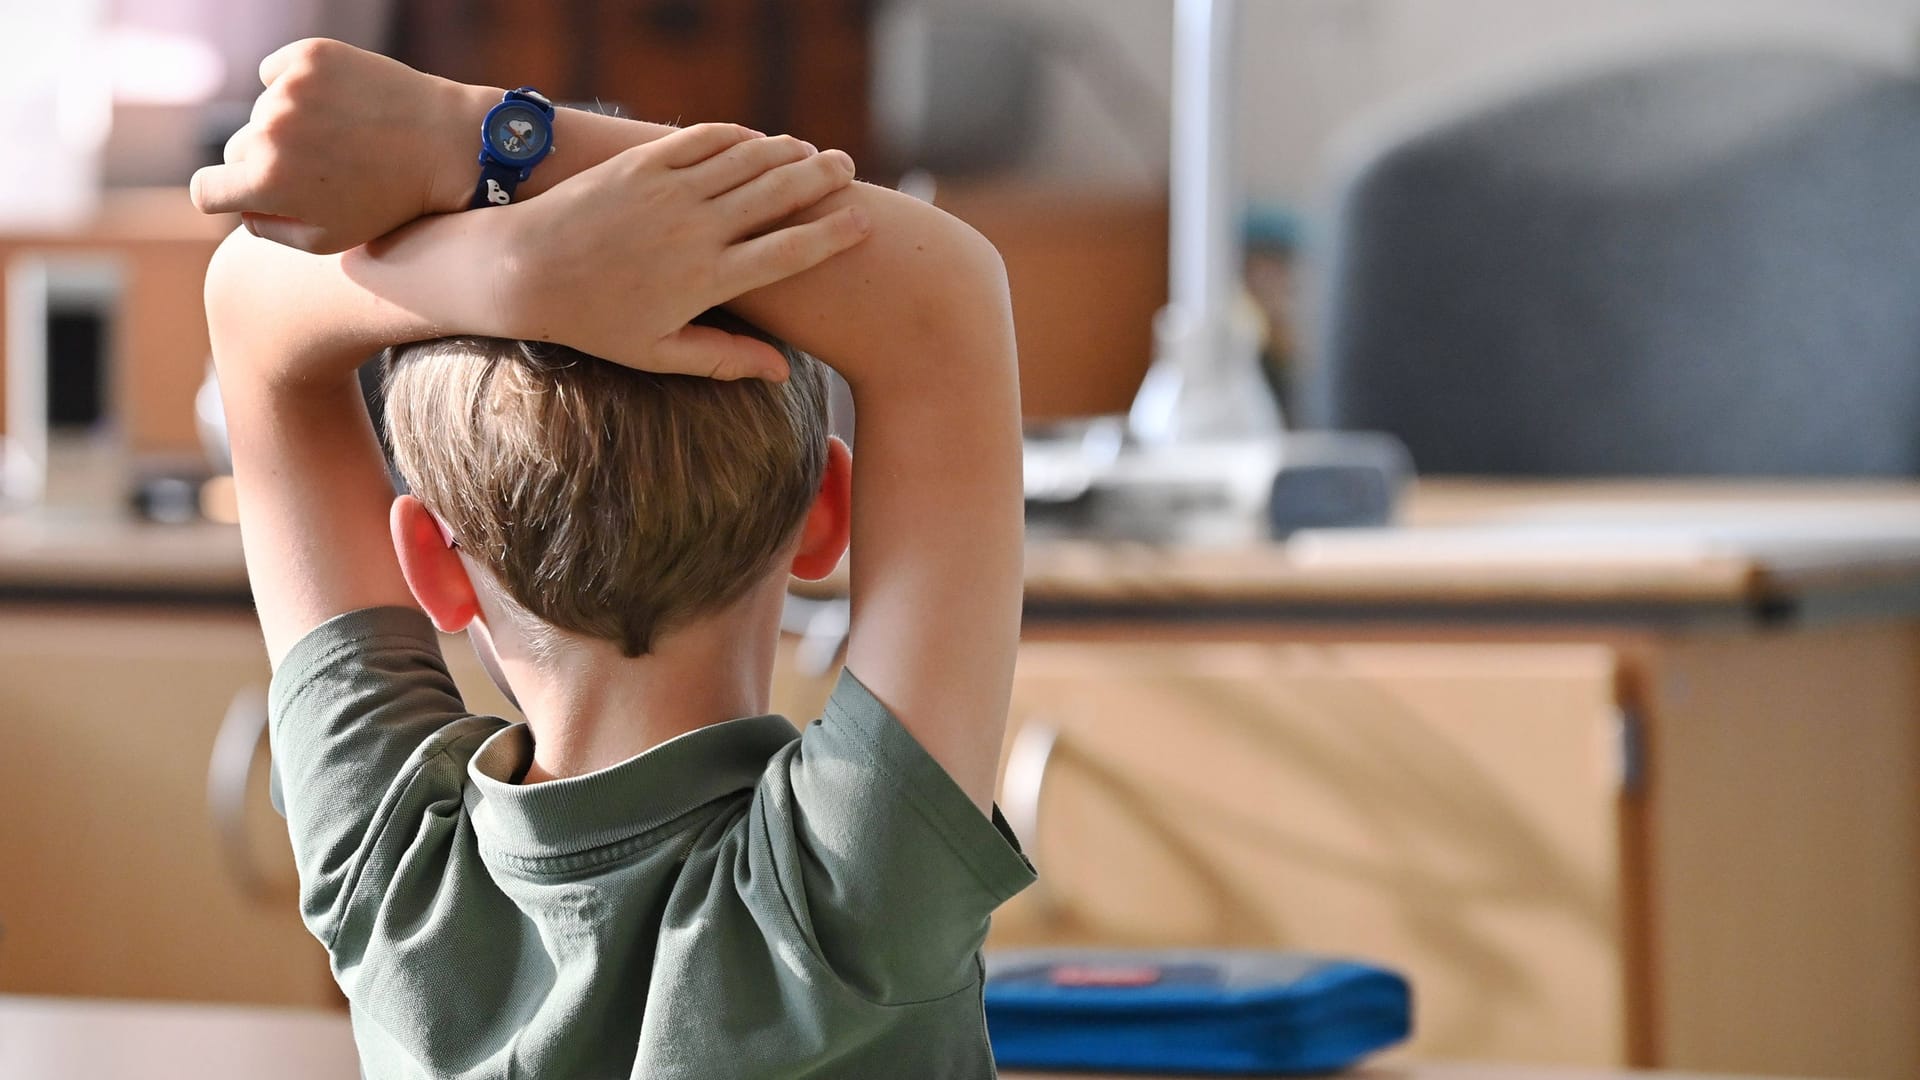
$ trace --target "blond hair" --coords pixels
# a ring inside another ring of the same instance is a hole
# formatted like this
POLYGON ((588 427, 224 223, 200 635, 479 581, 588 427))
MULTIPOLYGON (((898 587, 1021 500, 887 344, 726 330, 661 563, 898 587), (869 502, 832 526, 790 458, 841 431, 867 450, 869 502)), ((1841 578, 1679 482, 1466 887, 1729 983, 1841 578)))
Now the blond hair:
POLYGON ((385 427, 398 471, 416 497, 442 520, 458 546, 489 571, 513 603, 550 627, 616 643, 629 658, 648 653, 661 633, 737 599, 772 570, 774 557, 794 537, 819 488, 826 459, 825 369, 813 358, 716 311, 699 321, 769 340, 786 354, 792 371, 787 382, 731 381, 637 372, 558 345, 475 337, 446 338, 389 349, 385 366, 385 427))

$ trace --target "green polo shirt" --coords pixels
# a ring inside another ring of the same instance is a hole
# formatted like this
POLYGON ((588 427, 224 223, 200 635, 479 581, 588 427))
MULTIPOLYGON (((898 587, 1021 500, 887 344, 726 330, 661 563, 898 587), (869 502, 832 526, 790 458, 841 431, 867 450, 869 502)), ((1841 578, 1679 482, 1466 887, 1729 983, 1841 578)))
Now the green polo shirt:
POLYGON ((527 786, 516 783, 533 756, 529 728, 465 711, 426 618, 417 611, 389 607, 341 615, 309 633, 275 674, 269 715, 276 797, 293 837, 305 923, 328 949, 368 1077, 633 1078, 648 1080, 843 1077, 984 1078, 995 1074, 982 1020, 980 949, 992 910, 1034 878, 1001 818, 985 816, 859 680, 843 673, 822 718, 799 731, 778 715, 729 720, 689 733, 595 774, 527 786))

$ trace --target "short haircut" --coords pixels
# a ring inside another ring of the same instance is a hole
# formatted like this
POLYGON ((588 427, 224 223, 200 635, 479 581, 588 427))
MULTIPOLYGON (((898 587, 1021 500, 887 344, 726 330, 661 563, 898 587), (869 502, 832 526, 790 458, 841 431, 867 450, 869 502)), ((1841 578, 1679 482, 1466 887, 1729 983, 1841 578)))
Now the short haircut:
POLYGON ((791 374, 785 383, 646 373, 616 365, 563 346, 480 337, 445 338, 388 349, 385 360, 385 426, 397 470, 414 495, 443 521, 455 543, 493 575, 513 603, 551 627, 616 643, 629 658, 650 652, 660 634, 736 600, 774 569, 772 560, 796 534, 819 489, 826 460, 826 374, 817 360, 717 310, 698 321, 770 341, 787 356, 791 374))

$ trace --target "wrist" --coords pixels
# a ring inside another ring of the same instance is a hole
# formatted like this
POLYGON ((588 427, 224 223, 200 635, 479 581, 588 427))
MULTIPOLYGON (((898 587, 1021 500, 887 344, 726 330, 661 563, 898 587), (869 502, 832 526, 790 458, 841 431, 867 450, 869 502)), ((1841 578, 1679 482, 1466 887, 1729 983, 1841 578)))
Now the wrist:
POLYGON ((429 174, 426 207, 427 213, 450 213, 465 210, 469 204, 479 172, 477 161, 481 128, 488 111, 502 99, 503 91, 498 88, 457 83, 438 78, 428 110, 432 135, 429 154, 433 164, 429 174))

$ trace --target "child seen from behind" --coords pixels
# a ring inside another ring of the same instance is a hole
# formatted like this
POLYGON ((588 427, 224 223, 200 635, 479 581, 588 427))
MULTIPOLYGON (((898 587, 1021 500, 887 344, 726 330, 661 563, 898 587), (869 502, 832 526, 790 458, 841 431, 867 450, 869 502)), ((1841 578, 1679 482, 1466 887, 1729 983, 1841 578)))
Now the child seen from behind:
POLYGON ((295 844, 305 922, 330 951, 368 1077, 990 1077, 978 956, 990 912, 1033 876, 992 803, 1020 610, 1020 436, 1011 321, 1000 259, 976 233, 931 206, 856 182, 846 155, 721 124, 675 129, 563 109, 552 116, 552 151, 507 200, 477 198, 476 132, 503 92, 440 80, 336 42, 307 41, 268 57, 254 117, 192 188, 201 210, 246 213, 207 274, 208 316, 228 417, 248 570, 274 672, 270 726, 277 792, 295 844), (780 614, 789 574, 819 579, 835 569, 851 540, 852 619, 846 667, 822 717, 800 730, 767 710, 780 614), (526 723, 470 714, 447 675, 436 630, 466 632, 526 723), (395 497, 354 377, 360 361, 388 349, 387 432, 410 493, 395 497), (859 412, 860 465, 826 432, 822 362, 846 377, 859 412))

